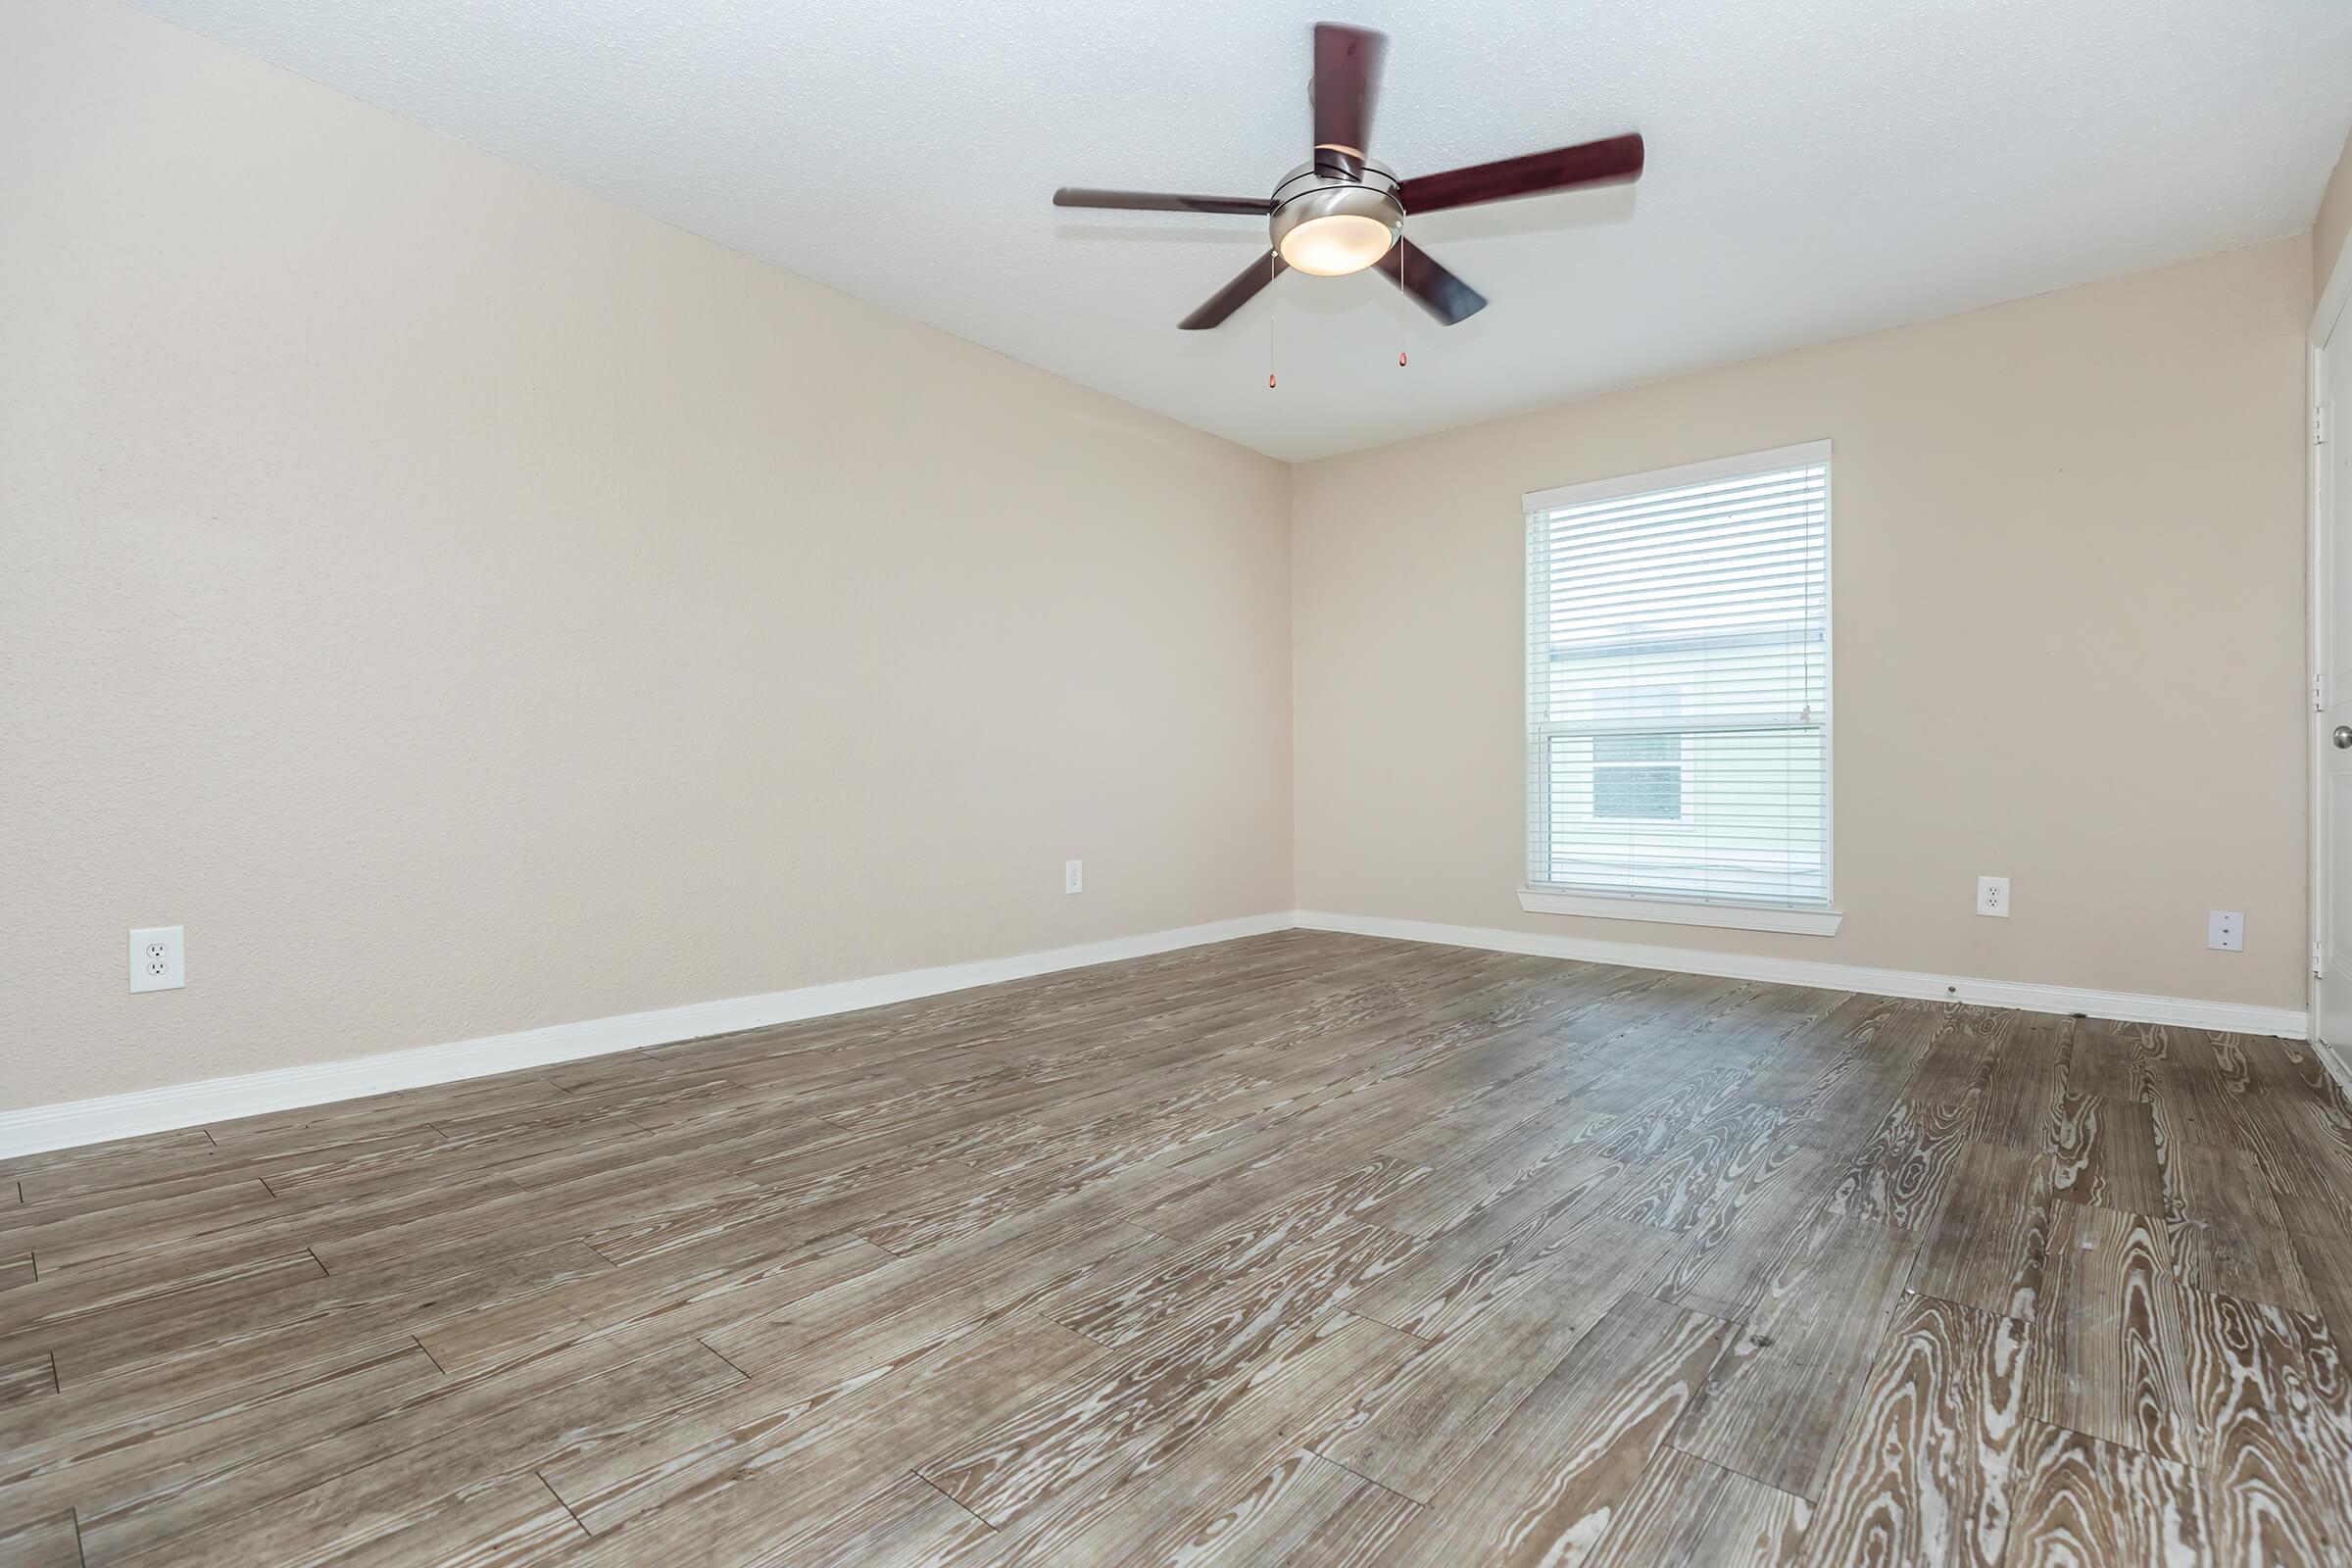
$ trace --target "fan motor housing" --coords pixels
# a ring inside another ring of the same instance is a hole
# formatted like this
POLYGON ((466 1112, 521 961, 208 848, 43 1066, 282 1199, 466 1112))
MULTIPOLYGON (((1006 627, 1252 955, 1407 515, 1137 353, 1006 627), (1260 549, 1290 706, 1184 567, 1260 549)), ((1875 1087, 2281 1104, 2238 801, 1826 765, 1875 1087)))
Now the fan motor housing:
POLYGON ((1338 218, 1369 220, 1383 226, 1392 245, 1399 231, 1405 212, 1398 195, 1399 182, 1390 169, 1369 159, 1352 156, 1334 162, 1356 169, 1353 177, 1311 162, 1291 172, 1275 189, 1269 226, 1274 250, 1288 257, 1284 241, 1303 225, 1319 220, 1338 218))

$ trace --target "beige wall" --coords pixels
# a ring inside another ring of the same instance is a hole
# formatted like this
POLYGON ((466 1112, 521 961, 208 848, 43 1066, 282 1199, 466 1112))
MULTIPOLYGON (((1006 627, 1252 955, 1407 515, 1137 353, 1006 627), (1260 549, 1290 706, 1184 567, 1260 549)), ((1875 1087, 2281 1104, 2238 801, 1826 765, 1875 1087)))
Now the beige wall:
POLYGON ((2300 1008, 2305 946, 2303 336, 2311 306, 2307 240, 2297 238, 1299 467, 1294 477, 1296 895, 1302 908, 2300 1008), (1848 918, 1831 940, 1523 914, 1513 893, 1523 883, 1523 492, 1826 437, 1833 440, 1837 900, 1848 918), (2208 907, 2245 911, 2246 951, 2226 956, 2203 947, 2208 907), (1978 873, 2011 876, 2015 914, 2004 922, 1972 914, 1978 873))
POLYGON ((2326 289, 2348 237, 2352 237, 2352 136, 2348 136, 2346 146, 2333 170, 2323 196, 2313 229, 2313 289, 2315 301, 2326 289))
POLYGON ((1289 906, 1288 475, 1284 466, 691 238, 153 21, 94 0, 17 0, 0 11, 0 1109, 1259 913, 1289 906), (128 996, 124 930, 186 923, 188 988, 128 996), (1062 860, 1087 859, 1088 892, 1060 893, 1062 860))
MULTIPOLYGON (((17 0, 0 22, 0 1109, 1185 925, 1288 906, 2289 1006, 2302 1000, 2302 337, 2313 287, 2304 238, 1290 469, 634 216, 101 0, 17 0), (1524 915, 1515 906, 1522 849, 1520 491, 1829 436, 1835 458, 1838 936, 1829 941, 1524 915), (187 924, 189 988, 128 996, 123 930, 187 924), (2207 907, 2248 912, 2243 956, 2204 951, 2207 907), (2012 920, 1969 913, 1978 872, 2015 879, 2012 920), (1058 892, 1066 857, 1087 858, 1088 893, 1058 892)), ((2339 169, 2318 245, 2352 217, 2339 169)))

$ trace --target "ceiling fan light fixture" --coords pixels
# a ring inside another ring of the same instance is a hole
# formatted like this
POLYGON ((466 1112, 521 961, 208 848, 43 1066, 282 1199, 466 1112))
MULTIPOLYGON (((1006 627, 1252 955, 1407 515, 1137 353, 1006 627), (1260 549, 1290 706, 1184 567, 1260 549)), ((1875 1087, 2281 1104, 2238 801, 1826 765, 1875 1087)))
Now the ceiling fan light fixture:
POLYGON ((1356 272, 1377 265, 1396 240, 1403 217, 1402 207, 1391 192, 1365 183, 1316 183, 1281 202, 1269 219, 1273 248, 1289 267, 1309 274, 1333 276, 1356 272))
POLYGON ((1375 266, 1395 242, 1395 230, 1371 217, 1349 214, 1334 214, 1310 219, 1291 229, 1280 242, 1280 253, 1287 265, 1300 271, 1325 276, 1347 275, 1375 266))

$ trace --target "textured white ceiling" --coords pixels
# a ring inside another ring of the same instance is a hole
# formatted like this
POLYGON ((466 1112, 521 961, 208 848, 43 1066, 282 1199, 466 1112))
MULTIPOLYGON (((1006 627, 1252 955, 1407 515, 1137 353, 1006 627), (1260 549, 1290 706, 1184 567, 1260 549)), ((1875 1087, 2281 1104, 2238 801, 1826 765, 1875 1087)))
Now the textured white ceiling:
POLYGON ((357 6, 298 0, 136 0, 145 9, 535 169, 863 298, 1283 459, 1327 455, 1714 363, 1979 306, 2304 228, 2352 119, 2352 2, 2337 0, 1508 0, 1301 7, 1293 0, 412 0, 357 6), (1317 19, 1380 26, 1392 37, 1371 150, 1407 176, 1638 128, 1649 145, 1641 184, 1408 220, 1408 231, 1494 302, 1463 326, 1439 328, 1378 277, 1285 277, 1220 331, 1179 334, 1173 323, 1265 248, 1262 220, 1056 211, 1048 201, 1057 183, 1261 195, 1307 153, 1307 36, 1317 19))

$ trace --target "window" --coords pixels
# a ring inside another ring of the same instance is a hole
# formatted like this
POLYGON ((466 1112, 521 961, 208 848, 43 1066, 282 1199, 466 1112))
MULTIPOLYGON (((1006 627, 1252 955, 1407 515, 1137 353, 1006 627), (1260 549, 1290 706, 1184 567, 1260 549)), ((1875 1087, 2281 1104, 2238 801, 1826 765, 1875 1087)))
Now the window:
POLYGON ((1829 445, 1821 444, 1525 497, 1528 528, 1529 907, 1831 931, 1829 756, 1829 445), (1774 917, 1717 919, 1702 909, 1806 911, 1788 922, 1774 917))

